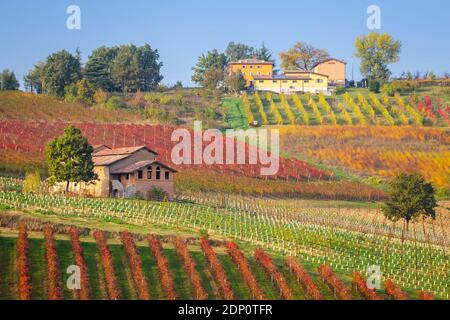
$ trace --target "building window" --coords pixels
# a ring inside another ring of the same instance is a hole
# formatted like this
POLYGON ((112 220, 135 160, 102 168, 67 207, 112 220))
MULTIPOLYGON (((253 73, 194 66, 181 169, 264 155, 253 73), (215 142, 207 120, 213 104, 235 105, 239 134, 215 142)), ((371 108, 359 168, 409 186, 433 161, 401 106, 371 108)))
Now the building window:
POLYGON ((253 66, 250 66, 250 69, 253 69, 253 66))
POLYGON ((165 180, 169 180, 170 178, 170 173, 171 172, 167 171, 165 173, 165 180))
POLYGON ((309 83, 309 80, 304 80, 304 83, 309 83))
POLYGON ((274 80, 273 83, 278 83, 278 81, 276 80, 274 80))
POLYGON ((250 75, 253 76, 253 72, 251 72, 250 75))
POLYGON ((144 171, 140 170, 138 172, 138 179, 141 180, 143 179, 143 172, 144 171))
POLYGON ((244 69, 247 67, 245 65, 241 67, 244 69))
POLYGON ((147 168, 147 178, 148 180, 152 180, 152 168, 151 166, 147 168))
POLYGON ((283 83, 287 83, 287 80, 283 80, 283 83))
POLYGON ((316 81, 317 83, 321 83, 324 81, 321 79, 317 79, 316 81))
POLYGON ((260 80, 259 83, 264 83, 264 80, 260 80))
POLYGON ((242 73, 244 77, 246 74, 245 72, 242 73))
POLYGON ((161 178, 161 170, 159 166, 156 168, 156 180, 160 180, 161 178))
POLYGON ((260 67, 262 66, 257 66, 258 69, 262 68, 260 67))

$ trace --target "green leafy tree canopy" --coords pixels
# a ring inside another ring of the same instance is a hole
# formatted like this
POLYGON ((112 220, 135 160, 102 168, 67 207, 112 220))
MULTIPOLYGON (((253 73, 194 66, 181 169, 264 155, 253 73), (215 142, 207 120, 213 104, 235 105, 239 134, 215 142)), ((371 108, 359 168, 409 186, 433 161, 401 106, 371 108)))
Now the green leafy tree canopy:
POLYGON ((7 69, 4 69, 0 74, 0 89, 1 91, 14 90, 18 90, 20 86, 14 73, 14 72, 11 71, 7 69))
POLYGON ((356 44, 355 42, 356 52, 355 56, 361 60, 360 70, 364 77, 370 80, 388 81, 391 75, 388 65, 399 61, 402 46, 400 41, 395 41, 392 36, 387 33, 381 34, 377 32, 370 32, 368 35, 356 38, 356 44))
POLYGON ((46 152, 46 158, 49 175, 56 182, 66 182, 66 191, 68 191, 70 182, 90 182, 98 179, 97 175, 94 172, 94 164, 92 158, 93 148, 88 142, 86 138, 82 136, 81 131, 77 128, 73 126, 69 126, 64 131, 63 135, 54 139, 47 145, 46 152))
POLYGON ((410 221, 420 216, 435 218, 436 214, 435 209, 437 205, 435 197, 435 191, 432 185, 426 181, 422 176, 415 174, 401 174, 392 181, 390 186, 391 190, 389 197, 383 208, 383 212, 386 217, 392 221, 397 221, 401 219, 405 220, 408 228, 410 221))
POLYGON ((46 92, 57 97, 62 98, 64 97, 66 87, 80 80, 82 76, 81 73, 81 64, 79 52, 75 56, 65 50, 62 50, 53 54, 48 57, 42 71, 42 78, 43 86, 46 92))
POLYGON ((203 54, 198 58, 198 62, 193 68, 194 74, 193 72, 192 81, 210 89, 216 89, 224 79, 224 70, 227 65, 228 60, 225 54, 217 52, 219 51, 215 49, 206 53, 208 54, 203 54))

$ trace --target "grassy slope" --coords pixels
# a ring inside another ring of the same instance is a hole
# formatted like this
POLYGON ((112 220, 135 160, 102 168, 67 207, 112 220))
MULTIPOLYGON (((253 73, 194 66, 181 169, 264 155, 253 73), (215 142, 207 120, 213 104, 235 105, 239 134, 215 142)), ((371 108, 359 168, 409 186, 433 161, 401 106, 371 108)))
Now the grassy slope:
POLYGON ((67 103, 46 95, 38 95, 20 92, 6 91, 0 93, 0 119, 7 120, 27 120, 53 122, 61 121, 64 122, 97 122, 101 123, 106 122, 131 122, 135 123, 139 122, 143 122, 143 118, 135 112, 122 110, 114 111, 107 110, 101 107, 86 107, 77 103, 67 103))

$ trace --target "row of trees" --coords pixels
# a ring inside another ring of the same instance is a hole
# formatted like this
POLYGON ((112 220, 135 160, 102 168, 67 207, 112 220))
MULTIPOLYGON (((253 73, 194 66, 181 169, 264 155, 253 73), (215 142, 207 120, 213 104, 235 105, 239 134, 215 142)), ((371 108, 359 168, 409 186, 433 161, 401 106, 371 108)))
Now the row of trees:
POLYGON ((8 69, 4 69, 4 70, 0 72, 0 91, 14 90, 18 90, 19 88, 19 83, 13 71, 11 71, 8 69))
POLYGON ((262 60, 275 62, 271 53, 264 43, 260 48, 256 48, 240 43, 230 42, 227 47, 224 53, 220 52, 216 49, 211 50, 199 57, 197 63, 193 68, 192 81, 208 89, 216 89, 221 86, 227 87, 230 91, 235 92, 242 90, 245 85, 245 81, 241 73, 227 75, 225 70, 229 62, 245 59, 254 58, 262 60))
POLYGON ((67 95, 86 96, 84 91, 93 92, 98 89, 109 92, 119 91, 124 92, 148 91, 152 90, 160 83, 163 78, 160 72, 162 64, 159 60, 159 54, 157 49, 153 50, 148 43, 140 47, 133 45, 125 45, 113 47, 107 47, 103 46, 94 50, 89 57, 85 65, 82 65, 80 51, 72 54, 64 49, 48 56, 45 62, 38 63, 28 72, 24 78, 25 87, 30 91, 38 93, 47 93, 62 98, 67 95))

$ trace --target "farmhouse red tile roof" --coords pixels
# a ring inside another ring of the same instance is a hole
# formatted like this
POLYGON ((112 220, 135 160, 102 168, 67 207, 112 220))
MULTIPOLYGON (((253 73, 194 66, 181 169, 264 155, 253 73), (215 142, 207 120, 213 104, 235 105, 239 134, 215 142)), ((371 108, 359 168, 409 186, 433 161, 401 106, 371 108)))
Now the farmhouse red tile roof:
POLYGON ((145 160, 147 161, 142 161, 131 164, 121 168, 119 168, 111 172, 113 174, 124 174, 131 173, 154 164, 156 164, 169 170, 173 172, 177 172, 174 169, 156 160, 145 160))
POLYGON ((134 153, 143 149, 146 149, 156 155, 158 155, 158 153, 150 149, 145 146, 139 146, 135 147, 130 147, 111 149, 107 149, 101 150, 93 154, 94 157, 110 156, 121 155, 130 155, 134 153))
POLYGON ((243 60, 239 60, 235 61, 229 63, 232 64, 259 64, 272 65, 275 63, 268 61, 256 59, 241 59, 243 60))
POLYGON ((94 155, 93 160, 95 166, 107 166, 112 164, 118 161, 126 158, 130 156, 130 154, 126 154, 122 155, 118 155, 104 156, 100 156, 98 157, 94 155))
POLYGON ((345 61, 333 58, 330 58, 315 64, 313 67, 314 68, 321 64, 331 61, 334 61, 339 62, 344 64, 348 64, 345 61))

